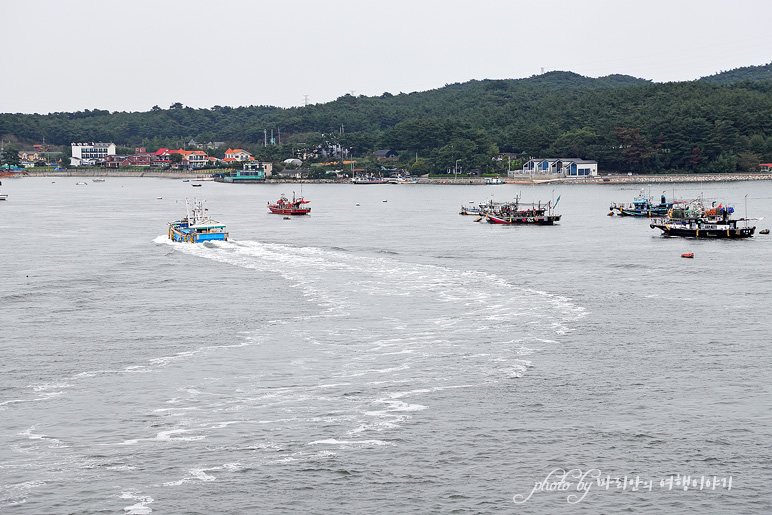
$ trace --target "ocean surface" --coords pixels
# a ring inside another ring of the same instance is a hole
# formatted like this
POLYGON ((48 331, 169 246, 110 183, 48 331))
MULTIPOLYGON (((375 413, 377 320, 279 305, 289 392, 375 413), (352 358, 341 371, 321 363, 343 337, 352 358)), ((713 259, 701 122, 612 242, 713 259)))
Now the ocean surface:
MULTIPOLYGON (((772 509, 772 251, 772 235, 740 241, 709 241, 663 237, 643 219, 607 217, 610 202, 630 202, 641 188, 630 185, 302 185, 312 214, 288 220, 265 209, 282 194, 301 194, 301 185, 235 185, 206 182, 199 189, 182 180, 110 178, 101 184, 74 177, 3 179, 8 201, 0 203, 0 513, 37 514, 311 514, 770 513, 772 509), (510 200, 519 193, 525 201, 559 199, 560 224, 552 227, 496 227, 457 213, 469 201, 510 200), (184 216, 185 197, 205 198, 212 217, 228 225, 230 241, 195 245, 169 242, 166 223, 184 216)), ((756 229, 772 226, 772 182, 643 185, 654 197, 707 198, 734 205, 738 216, 763 217, 756 229)))

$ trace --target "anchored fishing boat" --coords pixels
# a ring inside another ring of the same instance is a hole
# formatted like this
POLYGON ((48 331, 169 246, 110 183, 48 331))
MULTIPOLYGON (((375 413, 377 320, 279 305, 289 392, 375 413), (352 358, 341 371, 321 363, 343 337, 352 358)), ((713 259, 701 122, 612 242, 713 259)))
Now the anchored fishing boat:
POLYGON ((196 243, 208 241, 227 241, 229 235, 225 230, 225 226, 215 220, 209 218, 206 213, 207 209, 204 208, 204 200, 196 199, 186 199, 186 217, 180 220, 169 222, 169 237, 172 241, 179 242, 183 242, 196 243))
POLYGON ((634 197, 633 202, 629 204, 620 204, 612 203, 609 209, 611 213, 615 213, 621 216, 648 217, 662 217, 666 216, 669 210, 673 208, 675 202, 667 202, 664 193, 661 197, 659 204, 654 204, 651 198, 645 195, 642 189, 638 196, 634 197))
POLYGON ((559 195, 554 204, 550 201, 545 204, 540 202, 531 204, 520 204, 518 195, 514 201, 502 204, 491 212, 486 213, 486 219, 489 223, 498 224, 537 225, 553 225, 560 220, 561 215, 555 213, 555 209, 560 199, 559 195))
POLYGON ((475 206, 473 201, 469 201, 471 206, 462 205, 459 214, 464 215, 469 215, 484 216, 487 214, 498 214, 503 207, 513 204, 509 202, 495 202, 491 199, 487 201, 476 205, 475 206))
POLYGON ((724 238, 735 239, 752 237, 755 231, 755 226, 748 226, 748 221, 753 219, 744 218, 734 219, 730 217, 734 212, 734 207, 719 205, 715 208, 715 201, 711 208, 706 208, 700 199, 691 202, 682 207, 670 209, 667 216, 650 224, 651 229, 661 229, 663 236, 676 236, 702 238, 724 238), (743 225, 737 224, 743 221, 743 225))
POLYGON ((268 208, 273 214, 292 215, 304 215, 310 212, 311 208, 305 205, 311 201, 307 201, 301 196, 296 198, 293 191, 293 198, 291 202, 283 193, 277 202, 273 203, 268 203, 268 208))
POLYGON ((404 176, 398 176, 387 179, 390 184, 418 184, 418 179, 414 177, 404 176))
POLYGON ((371 175, 369 176, 356 176, 351 179, 352 184, 387 184, 389 181, 380 177, 376 177, 371 175))

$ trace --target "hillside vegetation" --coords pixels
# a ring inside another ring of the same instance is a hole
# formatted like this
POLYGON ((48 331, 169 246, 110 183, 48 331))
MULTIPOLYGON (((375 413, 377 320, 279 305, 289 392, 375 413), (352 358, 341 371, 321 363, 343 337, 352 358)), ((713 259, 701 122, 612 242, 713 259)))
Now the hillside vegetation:
POLYGON ((133 113, 96 110, 45 115, 0 114, 0 136, 26 144, 44 141, 58 146, 80 141, 111 141, 123 146, 178 147, 194 137, 198 142, 220 141, 249 150, 262 159, 273 160, 292 156, 300 149, 338 143, 360 157, 382 147, 399 151, 402 164, 416 172, 447 170, 458 160, 465 170, 477 168, 487 172, 502 164, 492 159, 503 151, 526 157, 574 157, 597 160, 602 171, 641 172, 689 171, 702 172, 730 172, 755 169, 760 162, 772 162, 772 64, 732 70, 689 82, 658 83, 623 75, 612 75, 595 79, 568 72, 551 72, 525 79, 469 81, 423 92, 372 97, 345 95, 332 102, 288 109, 267 106, 190 108, 179 105, 133 113), (275 137, 281 132, 281 145, 263 146, 264 136, 273 130, 275 137))

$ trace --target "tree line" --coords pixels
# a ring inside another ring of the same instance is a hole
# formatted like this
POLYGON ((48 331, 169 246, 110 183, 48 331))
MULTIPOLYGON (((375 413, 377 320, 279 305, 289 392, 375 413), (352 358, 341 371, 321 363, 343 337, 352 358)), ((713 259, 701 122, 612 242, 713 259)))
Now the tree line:
POLYGON ((465 170, 500 171, 508 164, 494 159, 503 152, 521 157, 567 157, 597 160, 600 170, 637 173, 686 172, 727 172, 755 170, 761 162, 772 162, 772 64, 733 70, 691 82, 657 83, 618 74, 594 79, 567 72, 551 72, 525 79, 469 81, 423 92, 369 97, 346 94, 332 102, 287 109, 268 106, 189 108, 177 102, 166 109, 157 106, 147 112, 110 112, 96 109, 72 113, 34 114, 0 114, 0 136, 27 144, 44 142, 65 146, 78 141, 110 141, 126 147, 144 146, 149 149, 182 147, 192 138, 199 142, 222 141, 231 146, 247 149, 262 160, 277 161, 333 144, 346 149, 348 157, 370 156, 374 150, 387 148, 399 151, 399 165, 416 173, 441 172, 460 166, 465 170), (264 144, 271 131, 279 144, 264 144))

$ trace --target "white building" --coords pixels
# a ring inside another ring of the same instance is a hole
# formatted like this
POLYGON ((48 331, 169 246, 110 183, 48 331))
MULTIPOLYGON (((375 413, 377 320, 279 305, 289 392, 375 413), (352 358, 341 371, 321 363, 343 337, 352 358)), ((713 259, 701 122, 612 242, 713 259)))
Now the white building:
POLYGON ((229 161, 233 161, 233 160, 241 162, 250 160, 253 158, 252 154, 245 150, 241 149, 233 149, 229 148, 229 149, 225 151, 225 159, 223 160, 229 161))
POLYGON ((88 163, 98 163, 104 160, 107 155, 116 155, 116 147, 114 143, 97 143, 91 142, 89 143, 71 143, 72 154, 70 166, 77 166, 88 163))
POLYGON ((598 172, 598 165, 597 161, 574 158, 539 158, 535 159, 531 159, 524 164, 522 170, 510 171, 507 175, 512 178, 524 175, 560 175, 566 177, 576 177, 597 176, 598 172))

